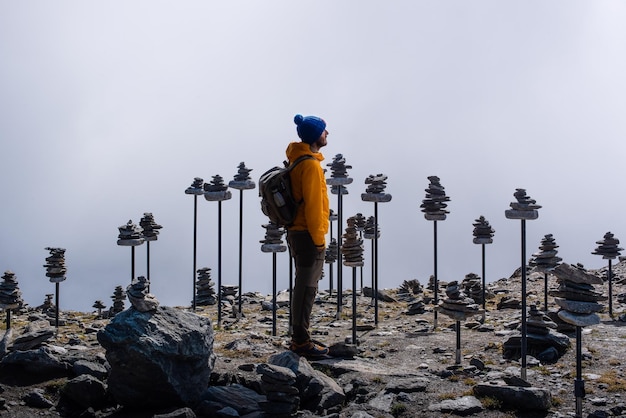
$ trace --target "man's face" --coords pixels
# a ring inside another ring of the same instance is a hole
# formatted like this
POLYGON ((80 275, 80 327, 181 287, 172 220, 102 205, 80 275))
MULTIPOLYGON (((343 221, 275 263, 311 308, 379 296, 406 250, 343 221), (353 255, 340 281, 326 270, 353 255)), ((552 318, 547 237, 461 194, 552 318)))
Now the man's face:
POLYGON ((328 134, 329 134, 327 130, 324 130, 324 131, 320 137, 316 142, 316 145, 320 148, 321 148, 327 145, 327 138, 328 134))

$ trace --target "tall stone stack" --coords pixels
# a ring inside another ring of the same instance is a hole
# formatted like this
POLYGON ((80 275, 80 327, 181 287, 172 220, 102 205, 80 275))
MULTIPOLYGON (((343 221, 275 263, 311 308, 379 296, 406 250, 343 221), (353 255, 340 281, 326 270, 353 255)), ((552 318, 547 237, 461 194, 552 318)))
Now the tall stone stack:
POLYGON ((0 283, 0 309, 8 311, 6 312, 15 310, 23 306, 23 302, 17 279, 12 271, 8 270, 4 272, 2 279, 2 283, 0 283))
POLYGON ((583 327, 598 324, 601 320, 597 314, 605 307, 598 302, 607 300, 607 297, 596 291, 594 285, 601 285, 603 282, 602 278, 590 273, 581 265, 572 266, 566 263, 562 263, 553 270, 559 284, 558 288, 550 291, 550 295, 554 297, 555 303, 561 308, 558 312, 558 317, 563 321, 571 325, 583 327))
POLYGON ((509 204, 511 209, 505 210, 505 218, 510 219, 532 220, 538 218, 538 210, 542 207, 536 204, 536 200, 532 199, 526 194, 526 190, 522 188, 517 188, 514 194, 516 201, 509 204))
POLYGON ((65 248, 60 248, 46 247, 45 249, 50 252, 50 256, 45 259, 47 263, 43 266, 46 268, 46 275, 52 283, 59 283, 67 279, 66 278, 65 275, 67 271, 65 264, 65 248))
POLYGON ((229 187, 239 190, 247 190, 255 188, 255 182, 251 180, 250 173, 253 170, 246 167, 244 162, 240 162, 238 166, 238 171, 233 180, 229 181, 229 187))
POLYGON ((597 255, 601 255, 603 258, 608 260, 607 278, 608 284, 609 316, 613 317, 612 288, 612 270, 611 261, 619 256, 623 248, 618 247, 619 241, 611 232, 607 232, 604 236, 604 239, 596 242, 599 245, 592 254, 597 255))
POLYGON ((131 219, 126 224, 118 227, 119 233, 118 238, 117 245, 124 246, 137 246, 143 244, 145 240, 142 229, 135 224, 131 219))
POLYGON ((450 197, 446 196, 445 189, 440 183, 440 178, 437 176, 429 176, 428 179, 430 182, 428 188, 425 189, 426 195, 420 206, 422 212, 423 212, 426 220, 440 221, 445 220, 449 211, 445 209, 448 207, 446 202, 450 201, 450 197))
POLYGON ((96 308, 98 312, 98 317, 101 318, 102 316, 102 310, 106 308, 106 307, 102 301, 100 300, 96 300, 92 306, 95 310, 96 308))
POLYGON ((479 305, 471 298, 466 295, 457 281, 451 281, 447 286, 445 291, 447 297, 442 300, 437 308, 439 312, 450 317, 456 321, 463 321, 472 316, 481 313, 479 305))
POLYGON ((376 221, 374 217, 375 216, 371 216, 367 218, 366 223, 364 227, 364 232, 363 237, 366 239, 373 239, 377 237, 377 236, 380 237, 380 228, 376 229, 376 221))
POLYGON ((227 190, 228 186, 224 182, 223 176, 217 175, 213 175, 210 183, 205 183, 203 186, 204 192, 204 196, 207 201, 221 201, 230 199, 232 196, 231 192, 227 190))
POLYGON ((197 270, 196 293, 196 303, 200 306, 204 306, 213 305, 217 303, 216 293, 215 288, 215 283, 211 279, 211 269, 208 267, 204 267, 197 270))
POLYGON ((367 185, 365 193, 360 194, 363 201, 376 202, 389 202, 392 197, 389 193, 384 193, 386 186, 386 181, 388 176, 381 174, 375 175, 369 175, 365 180, 365 184, 367 185))
POLYGON ((299 406, 300 400, 300 394, 296 384, 297 377, 295 373, 290 369, 286 367, 263 363, 257 366, 256 372, 261 375, 260 383, 262 392, 266 395, 266 400, 260 403, 261 409, 269 416, 277 418, 287 418, 295 416, 299 406))
POLYGON ((468 273, 463 280, 461 284, 464 292, 465 293, 478 304, 483 304, 483 290, 482 281, 481 277, 474 273, 468 273))
POLYGON ((563 259, 557 256, 559 246, 556 243, 553 234, 546 234, 542 240, 539 248, 539 252, 533 254, 529 264, 532 267, 537 271, 542 272, 549 272, 555 269, 562 260, 563 259))
POLYGON ((493 238, 495 231, 490 225, 488 221, 482 215, 474 221, 473 226, 474 227, 473 232, 473 244, 489 244, 493 243, 493 238))
POLYGON ((355 225, 357 229, 357 231, 364 232, 367 221, 367 219, 362 213, 358 213, 354 216, 355 220, 355 225))
POLYGON ((331 179, 327 179, 327 183, 331 185, 344 185, 352 183, 353 179, 348 177, 347 170, 352 168, 352 166, 346 164, 345 157, 341 154, 336 154, 331 163, 327 164, 328 167, 330 167, 331 175, 331 179))
POLYGON ((204 194, 203 186, 204 184, 204 179, 199 177, 195 177, 194 180, 191 185, 185 190, 185 194, 194 195, 200 195, 204 194))
MULTIPOLYGON (((341 247, 341 251, 344 259, 344 266, 354 267, 363 266, 363 240, 359 237, 356 226, 356 217, 349 217, 347 220, 347 226, 343 235, 343 242, 341 247)), ((357 291, 353 288, 353 292, 357 291)))
POLYGON ((145 241, 156 241, 158 237, 160 231, 159 230, 163 227, 155 222, 153 214, 149 212, 145 212, 139 223, 142 230, 142 235, 145 241))
POLYGON ((262 243, 261 250, 262 252, 269 253, 284 252, 288 249, 284 243, 282 238, 286 231, 283 227, 277 225, 272 222, 270 222, 261 226, 266 230, 264 239, 259 241, 262 243))
POLYGON ((109 310, 109 317, 113 317, 124 310, 125 301, 126 297, 126 293, 121 285, 117 285, 115 289, 113 294, 111 297, 112 301, 112 305, 109 310))
POLYGON ((332 264, 337 261, 337 257, 338 245, 336 238, 332 238, 329 243, 326 249, 325 256, 325 263, 330 264, 332 264))
POLYGON ((159 307, 159 303, 155 296, 149 293, 149 282, 145 276, 139 276, 127 287, 126 292, 129 301, 134 308, 141 312, 153 312, 159 307))

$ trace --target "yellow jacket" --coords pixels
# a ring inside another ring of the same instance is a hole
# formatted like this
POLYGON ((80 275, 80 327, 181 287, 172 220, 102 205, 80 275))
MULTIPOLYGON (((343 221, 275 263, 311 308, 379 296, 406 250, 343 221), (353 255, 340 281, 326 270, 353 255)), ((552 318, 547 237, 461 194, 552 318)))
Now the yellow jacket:
POLYGON ((314 243, 318 248, 325 247, 325 239, 329 226, 329 203, 326 182, 323 170, 320 163, 325 159, 321 153, 312 153, 309 145, 303 142, 291 142, 285 151, 290 164, 302 155, 311 155, 314 159, 306 159, 300 162, 290 173, 293 197, 297 202, 301 202, 295 219, 289 230, 308 230, 314 243))

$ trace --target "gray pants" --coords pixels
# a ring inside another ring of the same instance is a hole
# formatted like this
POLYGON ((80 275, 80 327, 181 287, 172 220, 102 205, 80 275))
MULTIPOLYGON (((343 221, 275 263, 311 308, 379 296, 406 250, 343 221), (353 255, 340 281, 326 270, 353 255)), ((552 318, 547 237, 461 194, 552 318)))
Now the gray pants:
POLYGON ((287 238, 291 254, 294 260, 295 266, 295 282, 292 295, 291 308, 292 322, 293 330, 292 341, 297 344, 301 344, 307 342, 311 339, 309 330, 311 314, 318 287, 318 282, 321 278, 323 269, 325 251, 318 252, 316 247, 308 231, 288 231, 287 238))

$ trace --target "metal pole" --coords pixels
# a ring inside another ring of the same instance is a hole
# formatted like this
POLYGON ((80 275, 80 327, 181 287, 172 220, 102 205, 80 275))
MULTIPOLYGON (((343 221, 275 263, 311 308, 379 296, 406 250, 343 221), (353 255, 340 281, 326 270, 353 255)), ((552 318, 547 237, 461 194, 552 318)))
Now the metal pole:
POLYGON ((146 241, 147 247, 147 279, 148 283, 147 288, 148 292, 150 292, 150 241, 146 241))
POLYGON ((10 328, 11 330, 11 309, 7 309, 6 322, 7 326, 6 327, 7 332, 10 328))
POLYGON ((582 354, 582 346, 581 342, 582 338, 581 334, 581 326, 576 326, 576 378, 574 386, 574 389, 576 401, 576 418, 582 418, 582 400, 585 396, 584 382, 582 379, 582 362, 581 358, 582 354))
POLYGON ((459 365, 461 362, 461 324, 459 320, 457 320, 456 323, 456 357, 455 364, 459 365))
POLYGON ((60 287, 58 282, 56 283, 55 284, 56 290, 55 305, 56 303, 55 320, 55 325, 57 329, 59 326, 59 293, 60 287))
POLYGON ((240 314, 242 311, 242 256, 243 224, 243 189, 240 189, 240 201, 239 210, 240 214, 239 219, 239 263, 238 267, 239 271, 239 276, 238 280, 239 290, 238 305, 240 314))
POLYGON ((374 274, 375 278, 374 283, 375 288, 373 289, 374 295, 374 306, 375 326, 379 325, 378 324, 378 202, 374 202, 374 206, 375 210, 374 214, 375 222, 374 248, 374 269, 375 273, 374 274))
POLYGON ((135 276, 135 247, 133 244, 131 247, 131 284, 135 276))
MULTIPOLYGON (((363 266, 360 266, 360 290, 362 296, 363 294, 363 266)), ((363 231, 359 231, 359 237, 362 241, 363 234, 363 231)))
POLYGON ((352 343, 356 346, 358 345, 357 336, 357 308, 356 285, 357 281, 356 279, 357 275, 356 274, 356 267, 352 267, 353 273, 353 281, 352 279, 353 284, 352 301, 352 343))
POLYGON ((527 347, 527 329, 526 306, 526 253, 525 249, 526 243, 526 236, 525 219, 521 219, 521 269, 522 277, 521 290, 522 304, 521 327, 522 336, 521 337, 521 378, 525 380, 526 378, 526 367, 527 363, 526 359, 527 347))
POLYGON ((434 314, 434 324, 433 328, 436 329, 437 325, 438 313, 436 308, 438 304, 438 289, 437 260, 437 221, 435 220, 433 221, 434 231, 434 289, 434 301, 435 309, 433 310, 434 314))
POLYGON ((607 273, 608 277, 608 283, 609 309, 609 313, 610 317, 613 317, 612 298, 612 260, 608 258, 608 269, 607 273))
POLYGON ((342 308, 342 289, 343 285, 342 280, 342 255, 341 251, 342 243, 342 236, 341 232, 342 224, 342 186, 338 185, 338 225, 337 249, 338 253, 337 258, 337 307, 336 318, 340 319, 342 308))
POLYGON ((272 284, 273 288, 272 309, 272 336, 276 336, 277 306, 276 300, 277 290, 276 264, 276 253, 274 252, 272 253, 273 259, 273 269, 272 284))
POLYGON ((221 236, 222 204, 221 199, 218 203, 218 327, 221 326, 222 312, 222 306, 221 302, 222 298, 222 276, 221 253, 221 236))
MULTIPOLYGON (((332 297, 333 285, 333 272, 332 263, 330 263, 329 266, 329 296, 332 297)), ((330 232, 330 241, 328 242, 332 242, 333 236, 333 232, 332 221, 329 220, 330 226, 329 230, 330 232)))
MULTIPOLYGON (((197 195, 194 194, 194 216, 193 239, 193 270, 192 279, 193 277, 192 285, 193 293, 192 306, 192 310, 195 311, 196 309, 196 273, 197 251, 197 195)), ((220 291, 218 288, 218 296, 220 291)))
POLYGON ((482 290, 483 310, 487 311, 486 310, 486 291, 485 289, 486 285, 485 270, 486 272, 485 263, 485 245, 483 242, 482 247, 482 290))

